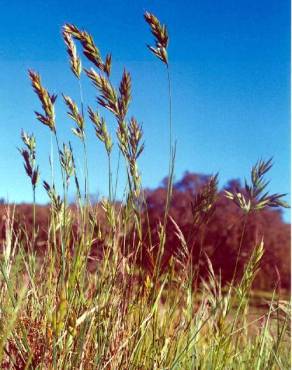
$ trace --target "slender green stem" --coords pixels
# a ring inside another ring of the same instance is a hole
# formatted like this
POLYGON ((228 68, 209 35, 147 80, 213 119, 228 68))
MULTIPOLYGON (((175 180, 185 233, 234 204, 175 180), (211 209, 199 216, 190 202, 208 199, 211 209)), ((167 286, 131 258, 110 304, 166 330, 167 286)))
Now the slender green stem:
POLYGON ((236 278, 236 276, 238 268, 239 261, 240 255, 242 249, 243 241, 245 234, 246 227, 248 218, 248 214, 247 213, 244 217, 244 221, 241 235, 240 240, 239 246, 237 254, 235 266, 232 278, 231 285, 232 286, 236 278))
MULTIPOLYGON (((168 88, 168 92, 169 128, 169 160, 168 179, 166 200, 164 217, 163 228, 163 232, 166 233, 167 220, 169 212, 170 204, 172 193, 172 186, 174 170, 175 150, 176 152, 175 145, 173 148, 172 141, 172 102, 171 85, 170 68, 167 63, 167 72, 168 88)), ((157 262, 155 268, 156 271, 155 276, 154 292, 156 287, 162 260, 166 235, 160 240, 158 253, 157 262)))
POLYGON ((169 153, 170 159, 172 156, 172 117, 172 98, 171 87, 171 83, 170 68, 168 64, 167 65, 167 70, 168 88, 169 106, 169 153))
POLYGON ((170 68, 168 64, 167 65, 167 73, 168 87, 169 117, 169 166, 168 175, 167 194, 165 210, 164 221, 164 227, 166 226, 169 210, 172 193, 172 184, 174 168, 175 146, 173 149, 172 138, 172 102, 171 85, 170 68))
POLYGON ((63 194, 64 198, 63 211, 63 225, 61 235, 61 239, 62 259, 62 274, 63 280, 65 277, 65 244, 64 244, 66 237, 66 209, 67 205, 66 192, 66 183, 64 171, 61 165, 61 151, 58 138, 56 131, 55 132, 55 138, 59 157, 59 161, 61 170, 62 181, 63 185, 63 194))
MULTIPOLYGON (((87 208, 89 205, 89 179, 88 162, 87 149, 85 137, 83 137, 82 142, 83 146, 84 164, 84 177, 85 201, 87 204, 87 208)), ((80 78, 78 79, 79 89, 80 101, 81 109, 81 113, 83 120, 85 120, 84 107, 84 98, 82 84, 80 78)))
POLYGON ((78 79, 79 87, 80 100, 81 108, 81 112, 83 119, 84 117, 84 99, 82 86, 80 78, 78 79))
POLYGON ((85 201, 87 208, 89 205, 89 180, 88 163, 87 148, 85 139, 82 140, 83 145, 84 159, 84 179, 85 197, 85 201))
POLYGON ((110 153, 106 153, 108 154, 108 186, 109 200, 111 203, 112 199, 112 179, 111 162, 111 157, 110 153))
POLYGON ((119 150, 118 156, 118 160, 116 172, 115 187, 115 189, 113 195, 113 199, 115 202, 117 194, 118 182, 119 173, 120 167, 121 151, 119 150))
POLYGON ((36 188, 34 184, 32 191, 33 189, 33 251, 35 248, 36 232, 36 188))

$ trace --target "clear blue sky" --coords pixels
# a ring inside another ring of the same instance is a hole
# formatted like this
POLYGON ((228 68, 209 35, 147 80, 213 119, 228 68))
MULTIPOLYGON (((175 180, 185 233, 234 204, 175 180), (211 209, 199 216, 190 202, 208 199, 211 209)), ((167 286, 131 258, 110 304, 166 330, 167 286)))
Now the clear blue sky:
MULTIPOLYGON (((274 166, 270 174, 272 192, 290 193, 290 3, 286 0, 224 0, 144 1, 140 0, 58 1, 12 1, 0 0, 1 9, 0 20, 0 120, 2 128, 0 166, 1 173, 0 196, 16 202, 31 200, 30 184, 25 177, 22 162, 16 149, 21 144, 19 136, 21 128, 36 134, 38 143, 38 155, 43 179, 49 179, 48 160, 50 149, 50 135, 48 129, 35 120, 33 110, 40 110, 40 106, 27 78, 27 69, 32 68, 40 72, 45 86, 52 92, 69 94, 78 101, 78 86, 68 67, 67 57, 60 33, 61 27, 66 22, 73 23, 91 33, 103 55, 110 51, 113 55, 113 78, 117 83, 124 66, 131 72, 133 81, 133 97, 131 111, 143 125, 146 145, 140 164, 144 186, 155 187, 167 173, 168 164, 167 95, 166 74, 163 65, 150 54, 144 45, 153 41, 143 16, 145 10, 155 13, 163 23, 167 24, 170 36, 169 55, 172 76, 174 133, 178 143, 175 175, 178 180, 185 170, 209 174, 219 171, 221 187, 228 179, 248 177, 251 166, 260 158, 274 157, 274 166)), ((91 193, 106 194, 106 167, 103 149, 94 136, 92 127, 88 127, 91 181, 91 193)), ((58 98, 57 107, 57 125, 62 140, 72 140, 81 166, 82 156, 78 141, 70 132, 71 123, 64 113, 62 102, 58 98)), ((93 103, 95 92, 83 76, 86 103, 93 103)), ((47 202, 46 193, 40 188, 37 194, 38 202, 47 202)), ((114 122, 110 120, 109 124, 114 131, 114 122)))

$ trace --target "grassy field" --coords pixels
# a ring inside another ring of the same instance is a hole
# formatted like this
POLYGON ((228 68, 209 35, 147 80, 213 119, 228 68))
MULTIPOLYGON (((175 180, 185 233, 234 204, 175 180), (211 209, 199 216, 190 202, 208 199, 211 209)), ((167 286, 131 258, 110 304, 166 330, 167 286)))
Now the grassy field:
MULTIPOLYGON (((50 200, 50 214, 47 230, 46 246, 40 255, 35 247, 39 231, 37 227, 35 191, 40 182, 40 173, 37 161, 35 137, 23 131, 21 135, 23 147, 19 150, 24 162, 25 170, 32 187, 33 201, 32 209, 33 231, 30 235, 23 224, 16 231, 13 226, 15 214, 12 206, 7 207, 0 271, 0 362, 3 369, 267 369, 290 369, 290 298, 280 294, 277 283, 273 292, 253 292, 252 285, 260 268, 265 248, 264 239, 257 242, 246 263, 242 276, 238 277, 238 265, 245 228, 244 222, 233 277, 229 284, 223 286, 220 275, 216 274, 208 255, 200 248, 198 265, 193 264, 191 247, 176 221, 169 216, 175 158, 175 145, 172 135, 171 88, 168 54, 168 29, 152 14, 145 12, 145 19, 155 39, 154 46, 149 46, 150 51, 159 59, 168 77, 169 112, 169 177, 164 216, 159 223, 158 244, 151 245, 151 230, 145 231, 142 227, 142 214, 147 216, 147 205, 142 186, 138 160, 143 151, 143 131, 135 118, 128 118, 127 113, 131 98, 131 75, 125 70, 116 89, 111 80, 111 54, 103 59, 90 34, 70 24, 63 25, 63 36, 69 57, 70 67, 81 92, 80 75, 84 72, 96 88, 99 107, 110 112, 116 124, 116 140, 110 136, 105 118, 90 106, 86 113, 82 93, 78 104, 68 96, 63 96, 64 103, 74 125, 72 129, 84 150, 84 166, 85 180, 78 177, 72 145, 59 142, 55 113, 56 96, 49 93, 43 85, 39 74, 31 69, 29 75, 34 90, 41 104, 42 112, 36 112, 36 118, 49 130, 58 149, 57 156, 60 167, 54 166, 51 180, 42 182, 50 200), (94 125, 96 136, 103 146, 108 156, 108 197, 101 202, 103 215, 102 224, 90 202, 88 183, 86 128, 87 119, 94 125), (116 164, 111 162, 114 141, 124 161, 128 180, 127 196, 120 202, 116 202, 116 190, 113 175, 116 164), (175 228, 181 249, 170 258, 167 267, 162 268, 168 222, 175 228), (73 213, 68 203, 68 188, 71 181, 76 186, 76 205, 73 213), (89 69, 83 69, 77 50, 77 43, 93 67, 89 69), (57 188, 54 170, 62 174, 62 189, 57 188), (151 263, 151 269, 140 263, 143 252, 151 263), (202 280, 200 273, 201 264, 207 272, 202 280), (98 252, 91 254, 93 244, 98 252), (94 263, 95 269, 88 268, 94 263)), ((226 197, 241 209, 244 219, 254 212, 261 212, 264 208, 287 206, 282 200, 282 194, 267 194, 265 176, 271 167, 271 161, 260 161, 252 168, 250 184, 246 184, 245 192, 226 192, 226 197)), ((195 225, 207 225, 214 211, 217 191, 217 176, 213 176, 195 197, 193 207, 195 225)))

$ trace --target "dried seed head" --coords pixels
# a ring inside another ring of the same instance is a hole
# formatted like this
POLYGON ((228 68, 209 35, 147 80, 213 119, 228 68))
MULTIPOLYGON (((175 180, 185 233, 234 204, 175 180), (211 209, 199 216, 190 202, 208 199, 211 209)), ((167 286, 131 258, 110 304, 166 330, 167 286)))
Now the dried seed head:
POLYGON ((119 113, 118 102, 117 94, 114 88, 106 77, 98 73, 92 68, 89 70, 85 69, 85 71, 87 75, 95 86, 99 89, 101 95, 102 96, 97 98, 98 103, 113 113, 117 117, 119 117, 119 113))
POLYGON ((74 173, 74 168, 73 155, 71 147, 68 147, 64 142, 63 145, 63 151, 60 150, 60 160, 62 168, 63 168, 66 175, 66 180, 67 184, 69 184, 70 178, 74 173))
POLYGON ((83 48, 83 52, 86 57, 93 63, 97 66, 96 67, 103 71, 104 70, 104 66, 101 57, 99 49, 95 46, 94 41, 91 35, 84 31, 83 30, 82 35, 81 41, 83 48))
POLYGON ((64 206, 64 204, 60 197, 57 193, 54 185, 52 186, 51 186, 45 181, 43 181, 43 185, 50 199, 51 203, 51 210, 55 217, 56 216, 58 220, 59 218, 59 222, 57 226, 60 227, 61 224, 62 226, 62 221, 61 217, 63 212, 64 206))
POLYGON ((36 166, 35 160, 36 156, 35 149, 36 151, 36 143, 35 138, 33 134, 31 135, 27 134, 26 132, 22 130, 21 135, 22 140, 25 145, 27 149, 19 149, 19 151, 23 158, 24 162, 24 167, 26 172, 28 176, 31 180, 31 183, 34 190, 39 180, 39 168, 40 167, 36 166))
POLYGON ((120 84, 119 90, 120 94, 118 101, 120 119, 122 122, 125 118, 131 98, 131 78, 129 73, 125 70, 124 70, 120 84))
POLYGON ((193 202, 191 203, 192 211, 194 222, 196 224, 200 222, 207 223, 215 210, 215 203, 217 198, 218 178, 218 174, 210 177, 208 181, 199 191, 195 196, 193 202))
POLYGON ((35 138, 33 134, 30 135, 28 134, 23 130, 21 132, 21 138, 23 142, 29 150, 33 156, 33 158, 35 158, 36 142, 35 138))
POLYGON ((149 25, 151 29, 151 31, 155 39, 155 41, 156 47, 151 46, 147 45, 150 50, 151 51, 160 59, 167 65, 168 65, 167 47, 168 45, 169 39, 167 29, 165 25, 161 25, 157 17, 149 12, 145 12, 144 16, 145 20, 149 25))
POLYGON ((132 117, 128 126, 129 134, 129 142, 132 154, 132 156, 135 160, 135 162, 142 152, 144 148, 144 144, 140 145, 140 142, 143 134, 141 126, 138 124, 137 120, 133 117, 132 117))
POLYGON ((70 118, 74 120, 77 125, 77 127, 76 128, 72 128, 72 132, 78 137, 82 140, 84 140, 85 136, 85 128, 84 117, 80 114, 77 106, 75 102, 68 96, 63 95, 63 98, 69 110, 67 113, 70 118))
POLYGON ((71 69, 74 74, 78 79, 80 78, 81 70, 82 70, 81 61, 77 54, 76 46, 75 46, 74 42, 70 33, 66 32, 63 29, 63 38, 65 43, 67 47, 67 50, 70 60, 71 69))
POLYGON ((225 191, 225 196, 230 199, 240 208, 245 212, 248 213, 252 211, 257 211, 263 209, 267 207, 280 207, 289 208, 289 205, 281 199, 287 194, 275 194, 269 195, 268 192, 263 193, 269 183, 264 180, 264 175, 271 169, 272 165, 272 158, 267 161, 262 160, 258 161, 251 171, 251 185, 248 185, 246 181, 245 184, 244 194, 238 189, 234 189, 234 192, 225 191))
POLYGON ((109 77, 111 69, 111 55, 107 55, 105 63, 103 63, 99 49, 97 48, 91 35, 85 31, 79 30, 75 25, 69 24, 65 24, 63 27, 63 31, 69 34, 74 38, 81 42, 83 49, 83 54, 100 70, 106 73, 109 77))
POLYGON ((108 155, 110 154, 113 146, 111 138, 108 132, 106 123, 103 117, 100 117, 97 112, 94 112, 89 106, 88 108, 88 113, 90 118, 94 125, 96 135, 100 141, 104 143, 108 155))
POLYGON ((117 134, 120 149, 127 161, 129 166, 129 170, 132 181, 132 185, 135 197, 138 197, 140 192, 141 178, 139 173, 137 164, 137 160, 144 148, 144 144, 140 143, 142 136, 142 130, 137 121, 133 116, 129 123, 127 127, 124 122, 120 122, 118 127, 117 134))
POLYGON ((107 75, 109 78, 111 71, 112 63, 112 59, 111 54, 108 54, 106 57, 104 65, 104 71, 107 75))
POLYGON ((40 101, 41 101, 42 107, 44 111, 44 115, 38 112, 35 112, 37 119, 45 125, 49 127, 55 133, 55 115, 54 106, 57 96, 58 95, 50 95, 47 90, 43 87, 41 83, 41 79, 39 74, 29 69, 29 76, 31 80, 32 86, 40 101))
POLYGON ((152 33, 155 38, 157 43, 161 46, 166 48, 168 45, 168 37, 167 30, 165 25, 161 25, 157 17, 153 14, 149 12, 145 12, 144 17, 146 21, 149 25, 152 33))
POLYGON ((63 32, 64 32, 68 34, 72 35, 72 37, 80 41, 82 37, 82 33, 75 25, 71 24, 65 24, 63 27, 63 32))

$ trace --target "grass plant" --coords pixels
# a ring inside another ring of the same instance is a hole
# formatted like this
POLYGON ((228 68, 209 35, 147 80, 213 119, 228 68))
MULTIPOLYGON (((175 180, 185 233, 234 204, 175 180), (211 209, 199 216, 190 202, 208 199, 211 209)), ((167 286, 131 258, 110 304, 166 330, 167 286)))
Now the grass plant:
MULTIPOLYGON (((63 99, 69 116, 74 123, 73 132, 80 140, 84 153, 84 189, 80 184, 72 144, 59 143, 58 120, 55 116, 56 95, 49 93, 37 72, 30 70, 29 75, 33 88, 42 106, 42 112, 35 112, 37 120, 50 129, 57 147, 57 160, 62 176, 62 188, 58 189, 54 173, 50 182, 42 179, 51 204, 46 248, 42 255, 38 253, 35 241, 38 233, 35 220, 35 191, 40 182, 41 174, 37 163, 36 138, 23 131, 21 137, 25 148, 19 150, 23 158, 26 173, 32 185, 33 201, 33 236, 13 230, 13 207, 7 207, 6 232, 0 262, 0 361, 2 369, 236 369, 290 369, 290 304, 279 296, 277 288, 270 295, 265 311, 259 311, 255 319, 251 319, 252 295, 252 284, 260 267, 264 251, 264 239, 258 241, 247 262, 242 276, 238 276, 236 261, 231 285, 223 286, 220 275, 215 274, 212 264, 201 243, 198 266, 194 266, 192 259, 193 239, 191 235, 185 235, 168 211, 171 203, 175 153, 175 146, 172 135, 171 90, 168 50, 169 38, 167 29, 153 14, 146 12, 144 16, 155 39, 155 46, 148 46, 151 52, 166 66, 168 78, 169 105, 166 110, 169 114, 169 170, 167 196, 164 219, 160 222, 158 247, 151 244, 150 232, 142 228, 142 218, 147 216, 147 207, 138 162, 144 148, 142 127, 136 118, 127 116, 131 97, 131 74, 125 68, 117 88, 111 79, 112 58, 110 53, 103 58, 91 35, 72 24, 65 24, 62 30, 71 70, 80 88, 80 105, 64 93, 63 99), (101 143, 108 157, 108 197, 102 200, 99 213, 90 201, 86 125, 89 121, 93 124, 97 140, 101 143), (112 150, 118 150, 124 160, 127 177, 127 195, 123 201, 116 203, 112 172, 116 163, 112 163, 112 150), (166 268, 162 265, 168 223, 174 225, 180 248, 171 258, 166 268), (80 77, 82 73, 90 79, 96 90, 98 108, 85 107, 80 77), (139 263, 145 239, 147 242, 147 252, 153 264, 151 272, 139 263), (68 188, 71 180, 76 186, 76 207, 68 205, 68 188), (116 138, 111 136, 103 111, 109 111, 116 126, 116 138), (83 69, 78 47, 92 67, 83 69), (202 281, 199 268, 202 263, 207 270, 207 277, 202 281), (93 261, 92 248, 97 248, 97 259, 93 261), (91 272, 89 266, 95 262, 96 272, 91 272)), ((240 208, 246 220, 252 212, 259 212, 266 207, 288 206, 282 201, 283 194, 268 194, 264 177, 271 167, 271 160, 258 162, 251 170, 251 185, 246 184, 244 195, 238 191, 226 192, 226 196, 240 208)), ((192 202, 193 224, 205 229, 215 209, 218 175, 215 175, 192 202)), ((238 259, 241 251, 241 241, 238 245, 238 259)), ((245 232, 244 220, 241 240, 245 232)), ((59 169, 53 166, 53 172, 59 169)))

